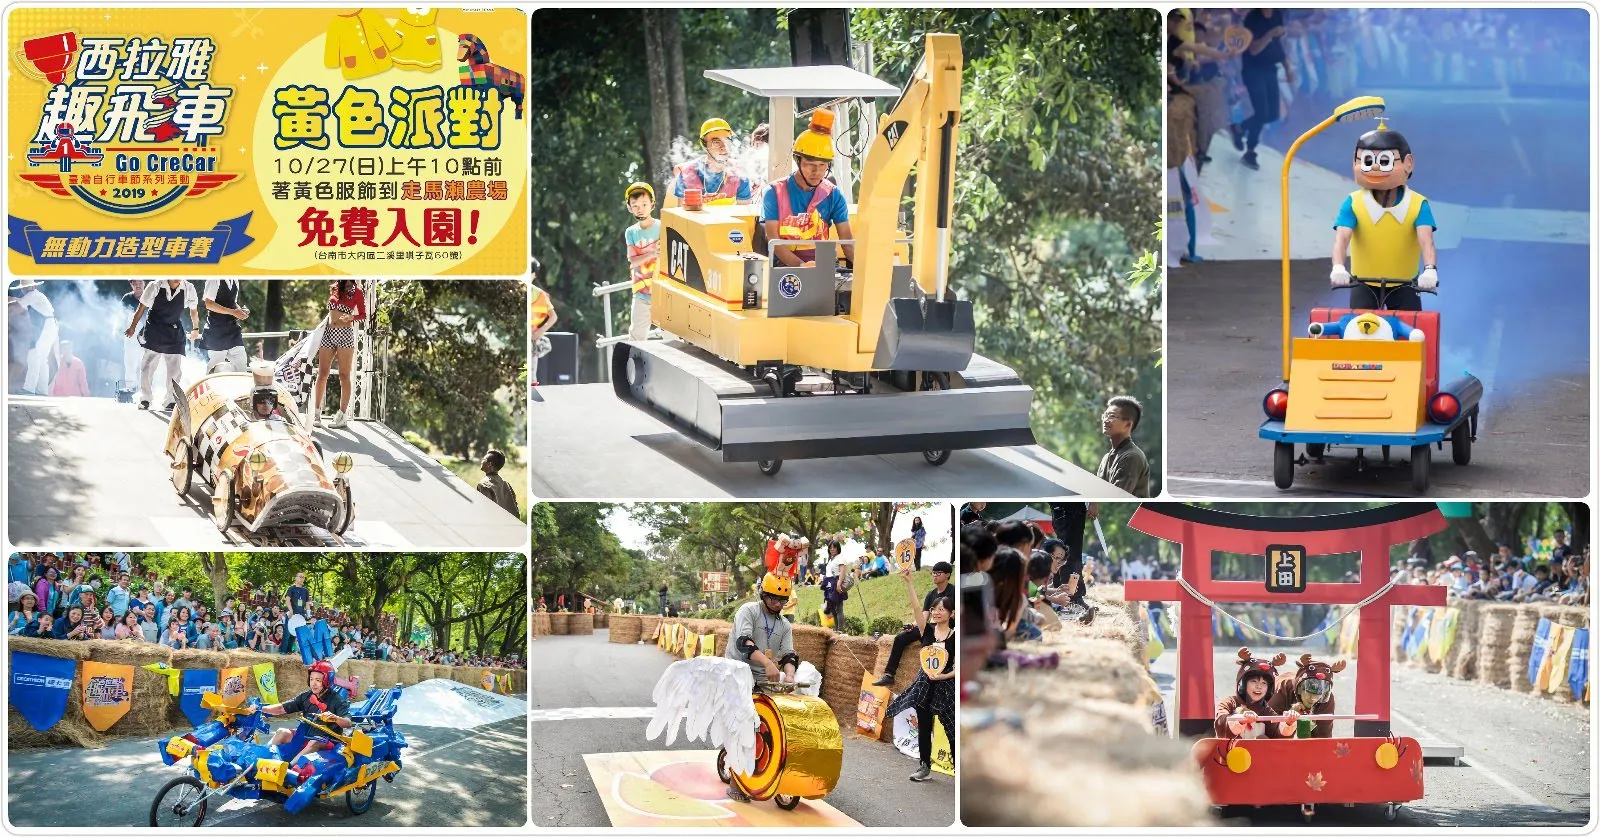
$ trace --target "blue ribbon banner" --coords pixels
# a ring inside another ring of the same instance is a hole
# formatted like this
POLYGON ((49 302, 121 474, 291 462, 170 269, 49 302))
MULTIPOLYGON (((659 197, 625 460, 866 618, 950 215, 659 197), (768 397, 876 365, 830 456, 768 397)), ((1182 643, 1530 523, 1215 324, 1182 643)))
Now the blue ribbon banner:
POLYGON ((142 230, 130 231, 80 230, 45 230, 37 222, 13 216, 7 218, 7 245, 11 250, 32 258, 37 265, 131 265, 219 264, 222 257, 236 253, 255 242, 245 231, 254 213, 248 213, 233 219, 219 222, 210 230, 185 231, 142 230))
POLYGON ((1590 629, 1577 629, 1572 645, 1569 665, 1568 684, 1575 701, 1582 701, 1589 678, 1589 647, 1590 629))
POLYGON ((1552 630, 1552 622, 1546 618, 1541 618, 1538 623, 1534 643, 1530 657, 1527 675, 1530 684, 1537 682, 1539 670, 1543 663, 1545 657, 1550 651, 1550 642, 1552 630))
POLYGON ((64 716, 76 671, 76 660, 22 652, 12 652, 10 659, 10 671, 9 704, 17 709, 35 730, 44 731, 56 725, 64 716))
POLYGON ((210 719, 210 712, 202 707, 201 700, 204 693, 218 691, 219 673, 215 670, 184 670, 181 677, 180 698, 180 709, 189 721, 197 727, 210 719))

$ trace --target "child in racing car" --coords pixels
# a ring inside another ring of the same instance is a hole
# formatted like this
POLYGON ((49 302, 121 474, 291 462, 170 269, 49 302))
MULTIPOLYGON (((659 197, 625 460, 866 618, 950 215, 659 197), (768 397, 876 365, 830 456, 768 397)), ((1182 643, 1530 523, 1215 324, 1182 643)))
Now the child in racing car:
POLYGON ((1278 714, 1268 708, 1277 680, 1276 668, 1286 662, 1286 656, 1280 652, 1270 660, 1252 657, 1249 648, 1240 648, 1235 693, 1222 699, 1217 706, 1214 725, 1216 738, 1293 738, 1295 731, 1294 719, 1275 723, 1254 721, 1254 717, 1278 714), (1244 717, 1234 719, 1237 714, 1244 717))
MULTIPOLYGON (((349 716, 349 701, 331 686, 334 670, 328 661, 317 661, 308 670, 308 689, 289 701, 265 706, 260 709, 267 717, 299 713, 306 717, 343 730, 349 730, 354 723, 349 716)), ((302 781, 311 775, 313 768, 309 762, 298 763, 302 758, 323 750, 331 749, 333 744, 322 741, 308 741, 290 760, 291 772, 299 774, 302 781)), ((297 730, 285 727, 275 731, 269 743, 273 746, 287 745, 296 738, 297 730)))
MULTIPOLYGON (((1336 704, 1332 687, 1333 676, 1347 667, 1345 661, 1341 660, 1331 664, 1313 659, 1310 654, 1303 654, 1297 661, 1297 674, 1292 678, 1284 678, 1269 701, 1270 710, 1275 714, 1336 714, 1336 704)), ((1296 725, 1294 738, 1333 738, 1333 723, 1329 721, 1312 721, 1301 719, 1296 725)))

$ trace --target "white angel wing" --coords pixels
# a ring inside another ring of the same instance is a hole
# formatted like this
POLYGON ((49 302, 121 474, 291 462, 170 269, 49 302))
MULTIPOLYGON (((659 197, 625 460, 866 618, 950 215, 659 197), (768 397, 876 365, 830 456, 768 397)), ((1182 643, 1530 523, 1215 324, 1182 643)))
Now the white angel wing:
POLYGON ((748 774, 755 770, 755 732, 759 722, 752 697, 755 680, 747 664, 721 657, 696 657, 671 664, 658 681, 653 691, 656 708, 647 729, 647 740, 653 740, 665 732, 668 746, 675 741, 680 723, 684 723, 686 737, 692 741, 709 740, 710 744, 727 749, 727 764, 737 772, 748 774))

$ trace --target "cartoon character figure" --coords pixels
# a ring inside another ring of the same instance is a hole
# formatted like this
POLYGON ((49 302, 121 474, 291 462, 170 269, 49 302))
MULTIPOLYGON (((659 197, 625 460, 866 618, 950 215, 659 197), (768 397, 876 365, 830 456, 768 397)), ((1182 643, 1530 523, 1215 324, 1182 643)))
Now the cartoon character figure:
MULTIPOLYGON (((1308 652, 1297 660, 1297 672, 1292 678, 1286 677, 1279 682, 1276 691, 1268 703, 1269 708, 1273 714, 1336 714, 1336 704, 1333 692, 1333 675, 1345 669, 1346 662, 1341 660, 1331 664, 1315 660, 1308 652)), ((1297 723, 1294 736, 1298 738, 1333 738, 1333 723, 1329 721, 1318 722, 1301 719, 1297 723)))
POLYGON ((1239 659, 1235 693, 1224 698, 1218 704, 1215 716, 1214 731, 1217 738, 1289 738, 1294 736, 1295 726, 1293 721, 1261 722, 1253 720, 1256 716, 1284 714, 1270 710, 1269 701, 1277 684, 1277 668, 1286 662, 1286 656, 1282 652, 1269 659, 1253 657, 1249 649, 1242 647, 1238 653, 1239 659), (1243 719, 1231 720, 1234 715, 1243 715, 1243 719))
POLYGON ((472 34, 459 34, 458 39, 459 85, 481 89, 496 89, 515 106, 515 119, 522 120, 525 84, 523 75, 513 70, 491 63, 488 48, 480 38, 472 34))
POLYGON ((1333 323, 1310 323, 1308 333, 1313 337, 1341 338, 1346 340, 1403 341, 1423 341, 1426 337, 1424 332, 1409 325, 1398 317, 1378 314, 1370 311, 1348 313, 1333 323))
POLYGON ((1390 291, 1385 299, 1380 290, 1415 279, 1419 290, 1433 291, 1438 285, 1434 236, 1437 225, 1426 197, 1408 187, 1415 161, 1409 145, 1400 132, 1389 130, 1381 121, 1377 129, 1361 136, 1357 141, 1352 170, 1359 188, 1344 200, 1334 224, 1335 235, 1330 276, 1332 288, 1351 288, 1349 307, 1355 309, 1422 310, 1418 293, 1409 287, 1390 291))

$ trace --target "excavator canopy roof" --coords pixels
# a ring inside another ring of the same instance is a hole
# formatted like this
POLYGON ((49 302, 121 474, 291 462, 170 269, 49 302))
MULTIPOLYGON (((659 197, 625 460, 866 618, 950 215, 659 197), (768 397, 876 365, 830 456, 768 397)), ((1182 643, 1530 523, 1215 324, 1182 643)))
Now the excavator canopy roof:
POLYGON ((842 64, 817 66, 708 70, 704 72, 706 78, 728 84, 749 93, 769 98, 779 97, 836 99, 858 97, 898 96, 900 88, 842 64))

